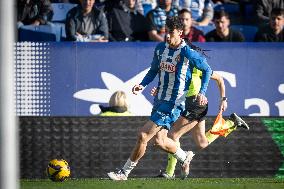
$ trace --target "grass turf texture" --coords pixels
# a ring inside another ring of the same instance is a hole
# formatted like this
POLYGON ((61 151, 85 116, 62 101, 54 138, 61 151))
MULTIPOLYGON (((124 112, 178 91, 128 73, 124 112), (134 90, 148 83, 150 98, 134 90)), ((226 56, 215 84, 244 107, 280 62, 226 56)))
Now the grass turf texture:
POLYGON ((20 189, 141 189, 188 189, 186 188, 195 189, 227 189, 225 188, 234 189, 284 189, 284 179, 276 178, 195 178, 183 180, 177 179, 173 180, 157 179, 153 178, 141 179, 134 179, 134 178, 127 181, 113 181, 106 179, 70 179, 63 182, 53 182, 49 180, 45 179, 37 180, 39 179, 22 179, 20 182, 20 189))

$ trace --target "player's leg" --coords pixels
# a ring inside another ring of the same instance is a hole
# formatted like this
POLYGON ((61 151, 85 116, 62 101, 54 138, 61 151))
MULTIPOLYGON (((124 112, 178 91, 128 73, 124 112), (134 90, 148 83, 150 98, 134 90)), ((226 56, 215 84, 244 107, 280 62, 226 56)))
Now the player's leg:
MULTIPOLYGON (((178 129, 174 138, 177 140, 174 143, 173 141, 166 138, 163 138, 163 140, 156 140, 156 144, 157 142, 163 150, 171 152, 173 153, 169 153, 169 156, 172 157, 175 162, 174 164, 176 164, 177 160, 176 158, 177 154, 174 153, 166 147, 164 146, 168 146, 166 141, 170 141, 171 143, 171 145, 173 145, 178 149, 177 152, 181 151, 181 149, 179 145, 176 145, 176 142, 178 142, 180 136, 189 131, 195 123, 190 123, 192 124, 188 125, 189 121, 186 119, 180 116, 181 112, 182 110, 183 112, 183 108, 179 107, 178 107, 174 109, 171 114, 171 121, 169 125, 170 131, 171 133, 176 128, 178 129), (186 124, 186 128, 185 126, 186 124)), ((188 152, 189 161, 191 160, 194 154, 192 152, 188 152)), ((166 178, 171 178, 172 176, 173 175, 168 176, 166 172, 162 173, 166 178)), ((184 166, 181 167, 185 167, 188 165, 183 163, 184 166)))
MULTIPOLYGON (((198 122, 196 121, 187 121, 189 120, 185 118, 181 116, 180 116, 177 121, 173 124, 172 129, 169 131, 168 136, 175 141, 175 145, 179 148, 180 148, 179 138, 182 136, 193 128, 198 122)), ((160 173, 159 177, 164 177, 169 179, 174 178, 174 173, 177 162, 177 160, 173 154, 169 153, 168 154, 168 161, 166 169, 166 171, 160 173)))
POLYGON ((170 154, 177 160, 181 163, 181 173, 182 179, 186 178, 189 172, 189 165, 194 155, 195 154, 191 151, 186 152, 184 151, 178 146, 176 144, 173 140, 167 137, 167 132, 165 132, 159 131, 155 137, 155 141, 157 146, 158 146, 162 149, 170 154))
POLYGON ((177 158, 180 162, 184 162, 186 158, 186 152, 184 151, 179 147, 176 144, 172 139, 167 136, 167 131, 166 133, 165 129, 161 129, 154 137, 155 143, 155 145, 166 152, 173 154, 175 158, 177 158))
MULTIPOLYGON (((220 135, 215 134, 211 134, 210 131, 210 130, 205 133, 205 120, 201 120, 203 121, 199 122, 197 126, 193 128, 191 133, 195 142, 199 149, 203 149, 205 148, 220 136, 220 135)), ((230 120, 226 120, 224 127, 228 127, 229 128, 226 132, 226 134, 228 134, 232 132, 234 127, 231 127, 235 124, 230 120)))
POLYGON ((108 175, 112 180, 127 180, 127 178, 130 172, 134 169, 137 164, 139 160, 145 153, 147 146, 148 141, 161 129, 161 126, 157 126, 155 123, 150 120, 139 130, 139 131, 136 144, 131 153, 130 157, 126 162, 123 167, 119 170, 114 172, 109 172, 108 175))
MULTIPOLYGON (((199 149, 203 149, 205 148, 220 136, 220 135, 215 134, 211 134, 210 131, 210 130, 205 133, 205 120, 199 122, 197 126, 193 128, 191 133, 196 144, 199 148, 199 149)), ((227 120, 224 125, 224 127, 232 128, 232 127, 234 124, 231 120, 227 120)), ((228 134, 232 132, 234 130, 232 129, 228 129, 226 133, 228 134)))
MULTIPOLYGON (((172 154, 168 153, 168 160, 167 164, 166 171, 161 171, 160 175, 159 176, 159 177, 163 177, 169 179, 175 178, 175 173, 174 175, 176 164, 177 164, 177 160, 172 154)), ((178 147, 180 147, 180 143, 178 140, 176 143, 177 148, 178 147)))
POLYGON ((185 109, 181 114, 179 118, 174 124, 173 128, 171 129, 169 133, 169 137, 173 139, 175 141, 179 141, 179 138, 192 129, 201 121, 204 120, 208 110, 208 104, 204 105, 199 105, 199 102, 197 101, 195 96, 191 96, 193 97, 187 97, 185 103, 185 109))
MULTIPOLYGON (((205 117, 202 117, 203 120, 197 123, 197 121, 196 120, 197 126, 190 126, 189 130, 191 130, 191 133, 195 142, 199 149, 203 149, 207 147, 209 144, 209 142, 205 134, 205 121, 203 118, 205 117)), ((168 179, 173 178, 176 165, 177 161, 175 157, 171 154, 168 154, 168 162, 167 166, 166 171, 161 173, 163 177, 168 178, 168 179)), ((178 139, 184 134, 180 133, 178 132, 180 131, 174 131, 174 128, 173 131, 174 132, 177 134, 171 137, 173 138, 178 142, 177 145, 179 145, 178 139)), ((218 135, 213 135, 214 137, 215 138, 211 137, 211 139, 210 143, 212 142, 220 136, 218 135)), ((232 121, 228 120, 226 125, 230 126, 232 121)), ((176 129, 179 130, 178 126, 176 129)), ((186 120, 185 122, 182 124, 185 124, 186 120)))
MULTIPOLYGON (((192 129, 191 133, 196 144, 199 148, 199 149, 203 149, 205 148, 220 136, 221 135, 212 135, 214 136, 210 138, 208 133, 205 134, 205 120, 203 120, 199 122, 197 126, 192 129)), ((234 126, 234 122, 229 119, 225 121, 225 124, 224 124, 222 129, 227 128, 229 129, 226 132, 226 136, 232 132, 235 128, 234 126)))
POLYGON ((197 126, 192 129, 191 133, 196 144, 199 149, 203 149, 207 147, 209 144, 209 143, 206 137, 205 132, 205 120, 201 120, 203 121, 198 122, 197 126))
POLYGON ((130 159, 131 161, 136 162, 144 155, 146 150, 147 144, 151 138, 152 139, 162 128, 162 127, 157 125, 153 122, 149 120, 139 131, 137 139, 136 144, 131 154, 130 159))
MULTIPOLYGON (((122 169, 117 172, 112 172, 108 173, 109 177, 114 180, 126 180, 128 175, 131 171, 136 165, 138 161, 144 154, 148 143, 151 138, 161 131, 162 127, 170 129, 170 125, 175 119, 176 115, 180 112, 180 108, 176 108, 176 104, 158 100, 154 102, 154 106, 151 115, 150 120, 142 128, 139 133, 136 145, 133 150, 130 157, 125 164, 122 169)), ((163 139, 166 140, 165 145, 166 143, 165 150, 169 152, 174 153, 175 157, 182 162, 184 166, 187 166, 192 158, 192 153, 186 153, 181 149, 176 147, 173 141, 167 137, 163 139)), ((161 132, 161 137, 164 137, 166 132, 161 132)))
POLYGON ((158 147, 166 152, 170 153, 174 153, 176 152, 178 148, 175 142, 171 139, 167 137, 168 131, 166 129, 162 129, 156 134, 157 135, 153 137, 154 143, 155 141, 154 145, 157 147, 158 147))
MULTIPOLYGON (((199 105, 194 96, 192 97, 188 97, 186 98, 185 107, 185 111, 182 112, 182 116, 175 122, 170 132, 169 133, 169 137, 173 139, 173 140, 177 142, 177 145, 179 145, 179 138, 187 132, 194 128, 195 126, 199 121, 196 120, 202 120, 206 116, 208 109, 208 105, 203 106, 199 105)), ((166 169, 166 171, 161 173, 159 176, 162 176, 168 178, 172 178, 174 175, 174 173, 177 161, 171 154, 168 154, 168 161, 166 169)))
POLYGON ((181 115, 175 123, 174 122, 172 129, 168 132, 169 138, 173 139, 175 142, 179 142, 180 137, 184 135, 186 133, 190 131, 198 122, 199 121, 195 120, 190 121, 186 118, 182 116, 181 115))

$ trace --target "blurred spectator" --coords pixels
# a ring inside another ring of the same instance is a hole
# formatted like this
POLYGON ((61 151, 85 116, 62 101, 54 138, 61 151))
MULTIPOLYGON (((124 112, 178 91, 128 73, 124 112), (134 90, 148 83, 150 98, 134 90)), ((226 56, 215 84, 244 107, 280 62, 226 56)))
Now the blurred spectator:
POLYGON ((23 25, 44 25, 48 23, 52 19, 53 13, 50 1, 48 0, 17 0, 17 22, 18 28, 22 26, 23 25))
POLYGON ((129 107, 129 103, 126 95, 125 92, 121 91, 116 91, 118 92, 113 93, 109 101, 109 107, 105 107, 101 105, 99 105, 100 108, 102 113, 99 115, 104 116, 128 116, 132 114, 128 111, 129 107))
POLYGON ((215 4, 221 4, 232 3, 230 4, 240 3, 252 1, 253 0, 213 0, 211 1, 215 4))
POLYGON ((284 42, 284 34, 283 30, 284 24, 284 9, 278 8, 274 8, 273 10, 272 8, 269 24, 266 26, 265 26, 258 31, 255 37, 255 42, 284 42))
POLYGON ((265 25, 269 23, 269 17, 271 12, 273 8, 284 8, 284 1, 282 0, 256 0, 255 3, 255 7, 256 15, 257 19, 256 20, 258 25, 261 26, 265 25))
POLYGON ((214 6, 214 10, 216 11, 222 9, 223 9, 229 13, 230 15, 230 17, 231 23, 241 25, 251 25, 255 23, 254 12, 254 8, 253 8, 256 0, 211 0, 215 3, 214 6))
POLYGON ((150 25, 150 31, 148 32, 150 40, 155 41, 164 41, 165 37, 166 27, 165 29, 166 19, 169 16, 177 16, 178 14, 178 10, 177 8, 172 6, 172 0, 158 0, 158 6, 154 9, 150 11, 147 15, 147 19, 150 25))
POLYGON ((105 13, 106 13, 110 12, 113 8, 113 7, 117 6, 117 4, 121 1, 119 0, 107 0, 103 3, 105 4, 104 9, 105 13))
POLYGON ((185 8, 190 10, 192 14, 192 17, 194 21, 193 23, 194 25, 203 26, 207 26, 211 21, 212 20, 214 11, 213 6, 214 5, 212 1, 210 0, 176 0, 174 4, 177 6, 181 9, 185 8))
MULTIPOLYGON (((142 14, 142 15, 146 15, 145 12, 146 10, 146 12, 153 9, 154 8, 156 8, 157 4, 157 0, 136 0, 135 6, 135 10, 142 14), (147 10, 143 9, 146 8, 147 10)), ((105 4, 104 10, 106 11, 104 12, 110 12, 113 8, 113 7, 117 6, 117 4, 122 0, 105 0, 104 4, 105 4)))
POLYGON ((51 3, 67 3, 76 4, 80 4, 80 0, 51 0, 51 3))
POLYGON ((68 0, 51 0, 51 3, 70 3, 70 1, 68 0))
POLYGON ((183 37, 191 42, 205 42, 205 37, 202 31, 192 26, 192 21, 191 12, 187 9, 183 9, 179 11, 179 17, 183 20, 184 26, 183 33, 183 37))
POLYGON ((71 41, 88 42, 107 42, 108 40, 108 25, 107 20, 105 14, 94 6, 95 0, 80 0, 81 4, 76 7, 75 7, 68 12, 65 25, 66 31, 67 40, 71 41))
POLYGON ((243 34, 230 28, 230 21, 228 13, 223 10, 219 11, 216 11, 214 14, 214 19, 213 19, 216 29, 212 30, 211 32, 207 33, 205 37, 207 42, 244 42, 245 40, 243 34))
POLYGON ((144 13, 149 11, 145 10, 145 8, 149 8, 147 9, 151 10, 155 8, 156 8, 157 4, 157 0, 136 0, 136 10, 142 14, 145 15, 143 14, 147 15, 144 13))
POLYGON ((142 14, 135 10, 135 6, 136 0, 121 0, 108 14, 107 12, 107 16, 109 27, 109 37, 110 41, 148 41, 148 34, 147 34, 150 29, 146 19, 142 14))
POLYGON ((225 3, 224 0, 213 0, 211 1, 215 4, 221 4, 225 3))
POLYGON ((76 4, 80 4, 80 0, 69 0, 69 3, 76 4))

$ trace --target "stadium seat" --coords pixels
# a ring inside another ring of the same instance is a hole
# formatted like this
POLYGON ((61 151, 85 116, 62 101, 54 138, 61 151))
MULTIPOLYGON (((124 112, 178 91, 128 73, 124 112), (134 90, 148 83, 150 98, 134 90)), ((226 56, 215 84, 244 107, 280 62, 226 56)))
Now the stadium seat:
POLYGON ((151 4, 144 3, 142 6, 143 6, 144 14, 144 16, 146 16, 148 12, 152 10, 153 9, 151 4))
POLYGON ((66 16, 69 10, 70 10, 76 6, 77 6, 77 4, 67 3, 52 3, 52 6, 54 13, 52 20, 53 24, 57 26, 56 27, 60 28, 60 41, 64 41, 66 37, 65 30, 65 24, 66 16))
POLYGON ((54 14, 52 20, 52 22, 65 22, 66 18, 66 16, 69 10, 76 6, 77 6, 77 4, 65 3, 52 3, 52 6, 54 14))
POLYGON ((239 5, 234 3, 226 3, 222 4, 219 4, 214 7, 214 10, 217 11, 224 10, 229 14, 238 14, 240 10, 239 7, 239 5))
POLYGON ((19 38, 18 41, 60 41, 61 38, 62 28, 56 25, 52 24, 50 25, 41 25, 37 26, 29 25, 23 26, 18 30, 19 34, 19 38))
POLYGON ((248 25, 231 25, 230 27, 235 30, 237 30, 243 34, 245 38, 245 41, 248 42, 253 42, 254 38, 255 35, 258 29, 256 26, 248 25))

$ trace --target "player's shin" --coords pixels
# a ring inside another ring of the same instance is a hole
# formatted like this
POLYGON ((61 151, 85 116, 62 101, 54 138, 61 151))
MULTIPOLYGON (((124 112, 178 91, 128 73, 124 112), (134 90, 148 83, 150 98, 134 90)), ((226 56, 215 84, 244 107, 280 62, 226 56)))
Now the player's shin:
POLYGON ((183 162, 186 160, 187 156, 186 152, 179 147, 178 147, 176 152, 173 154, 172 154, 178 161, 183 162))
POLYGON ((123 170, 125 175, 128 176, 133 169, 134 169, 138 162, 134 162, 130 160, 130 157, 125 164, 122 169, 123 170))
MULTIPOLYGON (((168 159, 166 171, 167 174, 172 177, 174 175, 175 169, 177 163, 177 159, 175 158, 173 154, 168 153, 168 159)), ((178 149, 180 146, 180 142, 176 142, 178 149)))

